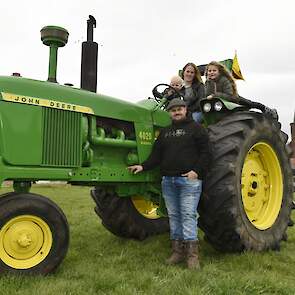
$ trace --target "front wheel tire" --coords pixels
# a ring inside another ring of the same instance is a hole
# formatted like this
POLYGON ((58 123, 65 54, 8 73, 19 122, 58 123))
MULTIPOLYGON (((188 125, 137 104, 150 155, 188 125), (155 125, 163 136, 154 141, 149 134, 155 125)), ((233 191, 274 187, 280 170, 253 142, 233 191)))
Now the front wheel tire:
POLYGON ((36 274, 46 274, 50 273, 56 269, 66 255, 69 243, 69 230, 67 221, 65 216, 59 207, 52 201, 44 197, 30 193, 11 193, 0 199, 0 273, 5 272, 36 274))

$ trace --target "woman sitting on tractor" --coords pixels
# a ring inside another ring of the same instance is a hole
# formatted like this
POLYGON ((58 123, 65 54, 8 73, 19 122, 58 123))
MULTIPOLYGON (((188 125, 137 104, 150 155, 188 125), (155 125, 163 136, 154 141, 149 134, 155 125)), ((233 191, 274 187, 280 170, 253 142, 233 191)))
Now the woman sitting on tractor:
POLYGON ((184 87, 181 92, 187 104, 188 110, 192 115, 192 118, 197 122, 202 122, 202 114, 200 109, 199 102, 204 96, 204 85, 199 71, 197 66, 193 63, 187 63, 181 72, 181 77, 184 81, 184 87))

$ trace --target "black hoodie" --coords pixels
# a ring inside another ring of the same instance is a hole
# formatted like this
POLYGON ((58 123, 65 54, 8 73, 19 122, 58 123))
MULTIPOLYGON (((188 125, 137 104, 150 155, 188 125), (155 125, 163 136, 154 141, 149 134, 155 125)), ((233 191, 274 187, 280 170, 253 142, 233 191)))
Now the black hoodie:
POLYGON ((169 126, 162 129, 158 137, 153 146, 152 152, 147 160, 142 165, 144 170, 149 170, 154 168, 159 165, 160 167, 161 174, 165 176, 179 176, 192 170, 197 173, 199 179, 203 179, 208 169, 210 157, 208 135, 206 129, 191 119, 187 118, 185 120, 175 121, 169 126))

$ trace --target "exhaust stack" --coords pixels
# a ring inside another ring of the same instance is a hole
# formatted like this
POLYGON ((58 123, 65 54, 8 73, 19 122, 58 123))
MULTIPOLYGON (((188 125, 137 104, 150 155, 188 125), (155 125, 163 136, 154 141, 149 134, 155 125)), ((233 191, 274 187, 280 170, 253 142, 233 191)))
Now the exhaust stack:
POLYGON ((81 69, 81 88, 89 91, 96 92, 97 88, 97 64, 98 48, 98 44, 95 42, 93 42, 93 30, 96 26, 96 21, 93 16, 89 15, 89 19, 87 21, 87 40, 82 43, 81 69))

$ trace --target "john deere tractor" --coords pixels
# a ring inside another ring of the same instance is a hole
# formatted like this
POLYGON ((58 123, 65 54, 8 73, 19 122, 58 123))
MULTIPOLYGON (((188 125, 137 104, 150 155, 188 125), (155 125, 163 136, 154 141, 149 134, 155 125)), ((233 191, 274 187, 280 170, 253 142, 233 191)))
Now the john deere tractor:
MULTIPOLYGON (((14 190, 0 197, 0 272, 47 274, 55 270, 65 257, 69 244, 69 228, 66 217, 60 208, 48 198, 30 192, 31 184, 38 180, 65 181, 71 184, 93 187, 91 194, 95 204, 95 210, 105 228, 117 236, 142 240, 152 235, 167 232, 169 228, 165 205, 161 195, 159 171, 155 170, 135 175, 127 171, 126 166, 143 162, 149 155, 154 141, 160 129, 171 122, 165 109, 166 99, 146 99, 135 104, 96 93, 97 43, 93 42, 94 17, 90 17, 87 23, 87 40, 82 45, 81 88, 58 84, 56 80, 57 50, 67 44, 68 31, 60 27, 48 26, 41 29, 41 41, 50 48, 48 81, 40 81, 24 78, 17 75, 0 77, 0 183, 7 180, 12 181, 14 190)), ((285 235, 290 216, 292 201, 292 177, 286 145, 287 137, 281 130, 279 122, 272 117, 220 98, 208 101, 203 99, 202 106, 205 120, 213 147, 212 165, 205 183, 205 188, 199 210, 201 227, 208 242, 221 251, 232 251, 277 249, 285 235)))

